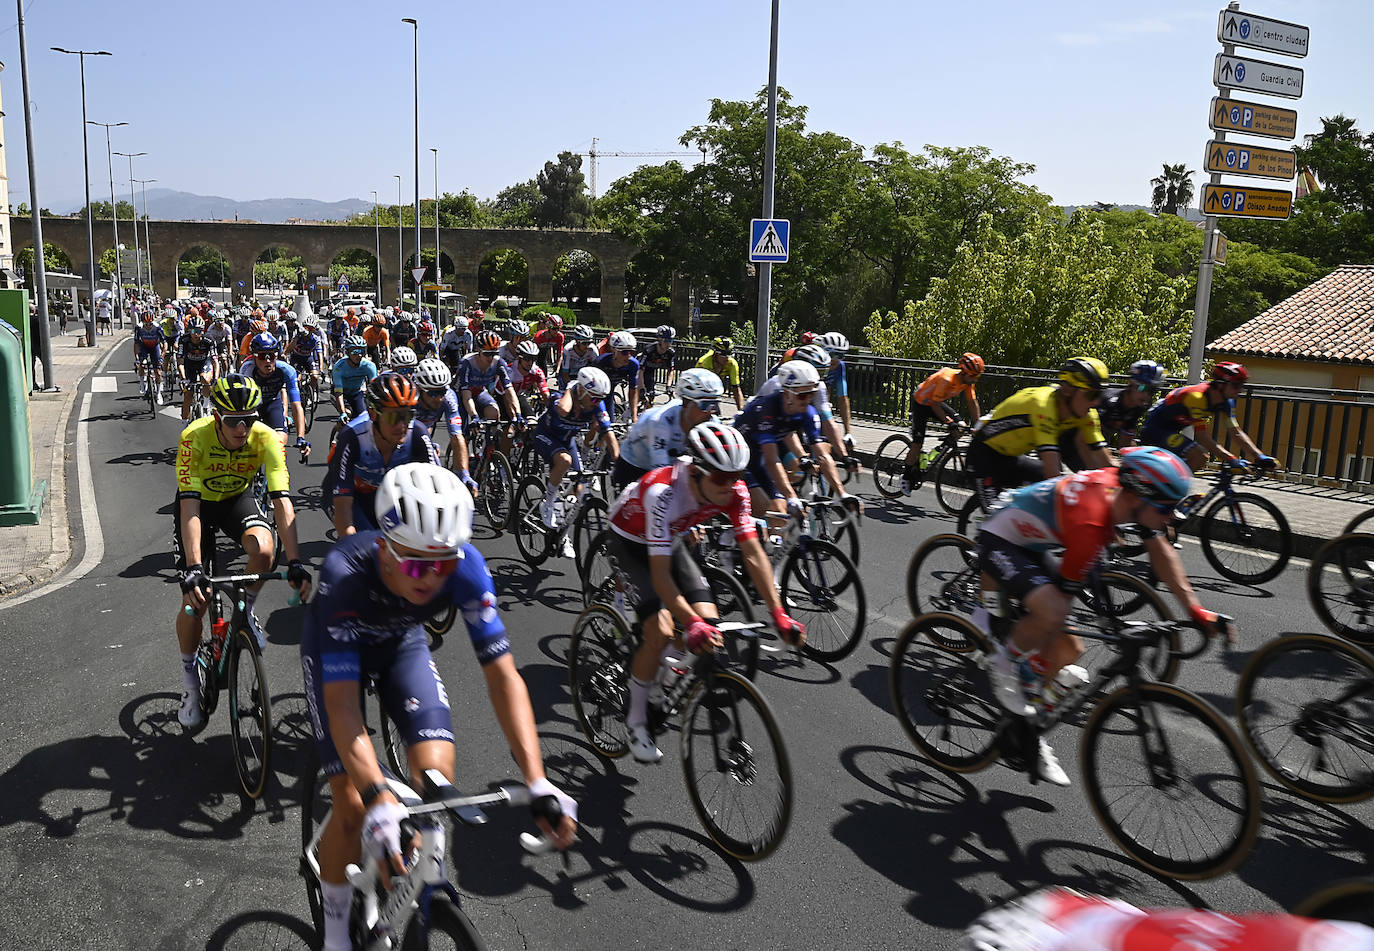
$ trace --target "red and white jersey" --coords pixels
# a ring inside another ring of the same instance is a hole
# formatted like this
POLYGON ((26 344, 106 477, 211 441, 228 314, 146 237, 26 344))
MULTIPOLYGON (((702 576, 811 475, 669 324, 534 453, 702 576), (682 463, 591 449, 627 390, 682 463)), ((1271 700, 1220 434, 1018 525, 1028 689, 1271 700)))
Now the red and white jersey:
POLYGON ((756 538, 757 534, 751 510, 749 493, 742 479, 735 482, 731 501, 724 506, 697 502, 690 487, 691 465, 687 461, 649 471, 624 490, 610 511, 611 528, 626 539, 647 545, 650 555, 670 555, 673 540, 691 527, 702 523, 718 515, 725 515, 733 525, 736 539, 756 538))

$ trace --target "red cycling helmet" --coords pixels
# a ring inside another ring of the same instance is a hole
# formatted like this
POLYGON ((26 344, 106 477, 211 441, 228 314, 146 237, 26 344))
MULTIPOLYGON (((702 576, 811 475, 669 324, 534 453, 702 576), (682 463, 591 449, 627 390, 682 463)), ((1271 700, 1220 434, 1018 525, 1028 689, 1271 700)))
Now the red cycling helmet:
POLYGON ((798 346, 800 347, 809 345, 815 342, 817 334, 812 331, 807 331, 800 334, 798 346))
POLYGON ((1248 381, 1249 374, 1245 366, 1237 362, 1223 361, 1215 364, 1211 371, 1211 380, 1228 383, 1244 383, 1248 381))

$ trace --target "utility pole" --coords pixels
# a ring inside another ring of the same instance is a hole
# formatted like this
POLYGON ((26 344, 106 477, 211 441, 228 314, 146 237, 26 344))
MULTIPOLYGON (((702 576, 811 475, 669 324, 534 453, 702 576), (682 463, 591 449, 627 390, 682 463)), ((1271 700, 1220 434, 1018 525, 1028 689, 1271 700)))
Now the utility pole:
POLYGON ((32 127, 23 5, 22 0, 16 0, 18 11, 18 31, 28 167, 30 187, 31 217, 34 240, 35 284, 40 330, 38 343, 40 360, 43 369, 45 390, 56 390, 52 373, 51 348, 46 281, 46 268, 38 191, 36 180, 36 165, 32 127))
MULTIPOLYGON (((763 218, 771 220, 774 216, 774 202, 777 102, 777 67, 779 0, 771 0, 770 53, 764 175, 763 218)), ((757 344, 755 386, 760 386, 767 377, 771 307, 771 262, 760 262, 757 324, 757 344)))

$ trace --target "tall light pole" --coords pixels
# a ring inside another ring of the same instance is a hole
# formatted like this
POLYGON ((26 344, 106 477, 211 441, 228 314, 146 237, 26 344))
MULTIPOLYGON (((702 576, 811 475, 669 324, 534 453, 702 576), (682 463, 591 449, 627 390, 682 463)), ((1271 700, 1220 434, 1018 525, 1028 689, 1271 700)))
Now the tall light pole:
MULTIPOLYGON (((440 250, 439 194, 437 176, 437 166, 438 148, 430 148, 434 158, 435 229, 435 277, 434 282, 437 287, 442 282, 440 250)), ((436 326, 442 326, 441 290, 436 290, 436 326)))
POLYGON ((31 116, 31 100, 28 77, 26 42, 22 0, 16 0, 18 11, 18 32, 26 139, 27 162, 29 175, 32 231, 34 239, 34 259, 35 265, 34 286, 38 296, 37 304, 40 327, 38 346, 40 359, 44 373, 44 389, 56 390, 52 373, 50 330, 46 283, 46 263, 44 254, 40 206, 36 182, 36 165, 31 116))
POLYGON ((401 193, 402 181, 401 176, 399 174, 392 176, 397 179, 398 195, 397 211, 398 223, 398 293, 397 304, 401 305, 403 298, 403 285, 404 267, 402 217, 401 213, 402 205, 402 198, 401 193))
POLYGON ((375 289, 374 294, 378 307, 381 303, 382 280, 380 254, 380 237, 378 195, 377 191, 373 189, 374 203, 374 234, 376 243, 375 254, 375 289))
MULTIPOLYGON (((89 151, 88 146, 86 100, 84 70, 84 59, 85 55, 98 56, 111 56, 108 51, 71 50, 57 47, 50 47, 53 51, 73 55, 78 55, 80 63, 83 130, 83 163, 85 182, 86 212, 89 266, 88 275, 90 307, 86 326, 88 346, 94 346, 96 284, 95 273, 96 263, 94 255, 93 234, 93 220, 90 195, 89 151)), ((24 107, 28 108, 27 94, 24 107)))
MULTIPOLYGON (((777 105, 777 65, 779 0, 771 0, 770 53, 766 139, 764 161, 763 219, 772 219, 774 215, 774 199, 777 105)), ((759 265, 759 281, 757 327, 756 381, 766 379, 769 360, 769 337, 771 310, 771 263, 764 262, 759 265)))
POLYGON ((134 209, 134 232, 136 259, 136 286, 141 298, 142 288, 142 267, 139 236, 138 231, 138 218, 134 188, 134 181, 132 163, 132 157, 146 156, 147 152, 131 153, 116 153, 129 159, 129 171, 131 198, 131 205, 134 209))
MULTIPOLYGON (((419 176, 420 149, 419 144, 418 83, 418 21, 414 18, 403 18, 402 22, 411 24, 413 29, 414 145, 415 221, 416 268, 422 266, 421 255, 420 193, 419 176)), ((418 312, 421 294, 420 282, 416 281, 416 306, 418 312)))
POLYGON ((127 122, 109 123, 102 123, 88 120, 88 124, 105 127, 107 138, 107 161, 108 165, 113 225, 114 245, 116 253, 115 272, 113 286, 115 312, 122 328, 123 304, 122 271, 120 264, 117 208, 114 189, 112 166, 112 157, 110 141, 110 128, 126 126, 127 122))
POLYGON ((146 185, 158 181, 154 180, 137 180, 142 185, 143 199, 144 233, 144 250, 148 260, 148 282, 151 297, 156 297, 152 262, 150 236, 147 208, 146 185))

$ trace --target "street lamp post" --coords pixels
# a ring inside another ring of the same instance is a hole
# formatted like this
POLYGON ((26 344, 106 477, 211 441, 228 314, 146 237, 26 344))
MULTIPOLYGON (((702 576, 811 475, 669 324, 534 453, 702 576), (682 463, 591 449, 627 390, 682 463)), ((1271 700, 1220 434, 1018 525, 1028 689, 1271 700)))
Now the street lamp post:
POLYGON ((38 344, 40 362, 43 368, 45 390, 56 390, 52 368, 49 318, 46 283, 46 263, 44 253, 40 204, 36 179, 36 163, 31 112, 31 100, 28 76, 26 38, 22 0, 16 0, 18 17, 17 23, 26 139, 26 153, 29 178, 31 209, 30 213, 34 242, 34 287, 38 295, 37 306, 40 328, 38 344))
MULTIPOLYGON (((435 229, 435 275, 434 282, 437 287, 442 284, 440 250, 439 194, 437 176, 437 166, 438 148, 430 148, 434 158, 435 229)), ((437 289, 436 294, 436 326, 442 326, 442 316, 441 289, 437 289)))
POLYGON ((109 123, 102 123, 88 120, 88 124, 101 126, 105 127, 107 138, 107 161, 109 172, 114 241, 116 256, 114 281, 113 285, 115 314, 122 328, 123 304, 122 270, 120 264, 117 208, 114 189, 112 167, 112 157, 110 141, 110 128, 126 126, 127 122, 109 123))
POLYGON ((134 209, 134 234, 136 258, 136 287, 141 298, 142 290, 142 267, 139 236, 138 231, 138 221, 132 164, 132 158, 146 155, 146 152, 132 153, 123 153, 118 152, 114 153, 128 158, 131 196, 131 205, 134 209))
POLYGON ((380 253, 380 236, 378 195, 377 190, 373 190, 374 202, 374 235, 376 244, 375 249, 375 295, 377 306, 381 305, 382 279, 380 253))
MULTIPOLYGON (((413 76, 414 104, 414 172, 415 194, 415 214, 416 268, 422 267, 421 254, 420 191, 419 176, 420 149, 419 144, 418 83, 418 21, 414 18, 403 18, 402 22, 411 24, 413 28, 413 76)), ((416 306, 418 312, 421 295, 420 283, 416 280, 416 306)))
MULTIPOLYGON (((89 309, 86 327, 88 346, 94 346, 96 281, 93 236, 93 218, 91 206, 86 100, 84 70, 84 59, 85 55, 100 56, 111 56, 108 51, 71 50, 57 47, 50 47, 53 51, 78 56, 80 65, 82 106, 83 156, 83 164, 85 179, 86 212, 89 268, 88 272, 89 294, 89 309)), ((27 95, 25 104, 28 108, 27 95)))
POLYGON ((402 205, 402 198, 401 193, 402 181, 401 176, 399 174, 392 176, 397 179, 398 193, 397 215, 398 219, 398 292, 397 304, 401 305, 403 298, 403 285, 404 267, 402 217, 401 213, 402 205))
MULTIPOLYGON (((144 242, 143 247, 148 259, 148 283, 151 298, 156 296, 152 262, 150 236, 148 224, 147 202, 146 195, 146 185, 159 180, 137 180, 143 187, 144 242)), ((138 226, 136 220, 134 228, 138 226)))
MULTIPOLYGON (((768 105, 764 163, 763 215, 764 219, 772 219, 774 214, 774 200, 776 141, 778 36, 779 0, 772 0, 771 13, 769 73, 767 101, 768 105)), ((771 263, 765 261, 759 265, 757 327, 756 380, 766 379, 769 359, 769 344, 772 284, 771 263)))

